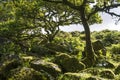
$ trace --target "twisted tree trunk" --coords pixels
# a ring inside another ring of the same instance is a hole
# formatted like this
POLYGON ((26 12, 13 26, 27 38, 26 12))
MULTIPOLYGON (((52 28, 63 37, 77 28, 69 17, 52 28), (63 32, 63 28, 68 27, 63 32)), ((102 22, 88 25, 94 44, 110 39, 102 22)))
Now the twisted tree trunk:
POLYGON ((96 60, 96 57, 93 49, 91 40, 90 31, 89 25, 86 19, 86 16, 84 10, 85 12, 85 8, 83 6, 80 11, 81 20, 85 31, 86 47, 86 56, 85 60, 84 58, 82 62, 88 67, 89 67, 93 66, 96 60))

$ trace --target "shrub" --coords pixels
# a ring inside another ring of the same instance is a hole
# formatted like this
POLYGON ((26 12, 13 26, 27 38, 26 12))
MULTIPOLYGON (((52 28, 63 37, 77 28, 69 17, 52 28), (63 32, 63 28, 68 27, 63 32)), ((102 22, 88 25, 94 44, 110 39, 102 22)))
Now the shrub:
POLYGON ((111 53, 114 54, 120 54, 120 44, 113 44, 110 50, 111 53))

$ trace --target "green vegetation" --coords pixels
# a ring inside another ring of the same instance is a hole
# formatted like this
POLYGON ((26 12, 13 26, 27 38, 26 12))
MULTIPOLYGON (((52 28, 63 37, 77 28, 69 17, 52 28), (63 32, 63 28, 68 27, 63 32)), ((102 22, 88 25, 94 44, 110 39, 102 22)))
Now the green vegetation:
POLYGON ((18 0, 9 0, 5 1, 0 1, 0 80, 104 80, 109 80, 111 79, 116 80, 120 80, 120 31, 116 31, 104 30, 99 32, 93 31, 95 32, 90 32, 89 24, 90 25, 97 23, 101 23, 102 21, 101 16, 100 18, 99 12, 104 12, 109 14, 113 16, 120 17, 117 13, 110 12, 110 9, 115 8, 120 6, 119 1, 120 0, 116 0, 115 3, 109 0, 105 1, 101 0, 96 0, 96 4, 93 6, 90 5, 95 2, 92 0, 18 0), (80 24, 84 26, 85 31, 81 32, 76 31, 72 32, 65 32, 60 30, 59 26, 68 26, 72 24, 80 24))
MULTIPOLYGON (((38 79, 45 80, 55 80, 53 79, 62 80, 87 80, 108 79, 112 79, 119 80, 120 71, 120 62, 119 43, 112 43, 109 45, 102 46, 106 48, 106 56, 102 54, 102 50, 98 50, 96 53, 97 59, 97 61, 93 67, 87 68, 86 69, 86 65, 81 62, 84 58, 84 53, 83 55, 85 44, 85 40, 80 37, 85 35, 81 33, 83 32, 79 32, 79 36, 78 34, 77 36, 78 32, 67 32, 60 31, 56 36, 52 43, 43 44, 42 42, 41 46, 37 44, 36 43, 36 48, 31 47, 30 51, 29 51, 25 53, 20 53, 23 51, 18 52, 18 54, 12 53, 2 53, 0 58, 1 62, 0 72, 1 78, 0 76, 1 79, 12 80, 21 80, 21 78, 24 80, 28 79, 31 80, 40 80, 38 79), (74 33, 74 37, 73 34, 73 33, 74 33), (66 37, 64 36, 67 35, 66 37), (28 71, 30 72, 25 72, 28 71), (31 75, 30 77, 28 76, 31 75), (34 72, 34 76, 33 74, 34 72)), ((97 41, 96 34, 97 36, 96 32, 92 32, 92 40, 95 42, 96 39, 97 41)), ((97 40, 101 40, 103 44, 105 38, 102 38, 97 40)), ((105 31, 98 32, 103 33, 103 37, 108 32, 104 33, 103 32, 105 31)), ((1 46, 4 45, 11 48, 8 44, 8 46, 5 44, 1 44, 1 46)), ((120 34, 118 31, 114 32, 118 35, 120 34)), ((114 39, 118 39, 120 38, 115 35, 113 35, 117 37, 114 39)), ((109 31, 109 33, 112 33, 114 31, 109 31)), ((4 49, 4 47, 1 47, 1 49, 4 49)), ((11 51, 14 52, 14 51, 15 50, 11 51)))

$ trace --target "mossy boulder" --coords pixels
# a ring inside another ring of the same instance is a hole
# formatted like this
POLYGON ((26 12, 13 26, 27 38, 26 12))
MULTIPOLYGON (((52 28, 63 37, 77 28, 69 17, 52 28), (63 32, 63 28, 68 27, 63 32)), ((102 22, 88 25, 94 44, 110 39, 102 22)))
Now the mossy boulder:
POLYGON ((98 62, 96 65, 97 67, 101 67, 110 68, 115 68, 115 66, 112 62, 103 60, 103 61, 98 62))
POLYGON ((34 70, 35 69, 24 67, 23 68, 19 68, 12 70, 10 75, 9 76, 7 80, 48 80, 44 73, 39 72, 34 70))
POLYGON ((46 46, 34 45, 36 46, 32 46, 30 53, 27 54, 29 55, 39 57, 49 55, 55 55, 56 53, 56 51, 50 49, 45 47, 46 46))
POLYGON ((115 70, 115 74, 120 74, 120 66, 119 64, 115 70))
POLYGON ((73 73, 70 72, 66 73, 65 73, 60 80, 87 80, 85 79, 91 76, 92 75, 88 74, 77 73, 73 73))
POLYGON ((8 71, 18 67, 20 64, 20 62, 16 60, 12 60, 10 61, 6 61, 3 63, 2 64, 0 67, 0 70, 4 72, 8 72, 8 71))
POLYGON ((69 52, 69 50, 66 46, 53 43, 48 43, 44 46, 47 48, 54 51, 61 52, 69 52))
POLYGON ((97 68, 89 68, 85 69, 79 72, 85 73, 89 73, 93 75, 99 75, 100 70, 97 68))
POLYGON ((18 55, 14 54, 2 54, 1 58, 0 63, 2 63, 6 61, 10 61, 14 59, 18 60, 19 62, 20 58, 18 55))
POLYGON ((61 72, 61 70, 58 65, 51 62, 49 62, 42 60, 33 60, 30 65, 31 65, 32 68, 38 71, 39 71, 43 70, 50 74, 54 77, 57 77, 61 72))
POLYGON ((103 78, 114 79, 115 77, 115 75, 113 71, 109 70, 104 70, 100 72, 100 76, 103 78))
POLYGON ((120 62, 120 54, 112 54, 112 57, 114 61, 120 62))
POLYGON ((86 79, 84 80, 104 80, 100 78, 95 76, 91 76, 86 79))
POLYGON ((55 59, 55 63, 57 64, 62 68, 63 72, 79 72, 79 71, 84 69, 85 67, 85 65, 81 62, 75 58, 68 55, 64 53, 60 53, 62 54, 57 55, 55 59))
POLYGON ((111 62, 109 61, 105 61, 105 63, 103 63, 107 65, 104 65, 105 67, 106 68, 115 68, 115 65, 111 62))
POLYGON ((0 80, 1 80, 5 79, 4 80, 8 77, 6 76, 9 75, 10 71, 19 67, 20 65, 21 67, 21 62, 19 58, 17 57, 19 56, 13 55, 7 55, 5 56, 6 55, 2 56, 2 58, 0 64, 0 80))

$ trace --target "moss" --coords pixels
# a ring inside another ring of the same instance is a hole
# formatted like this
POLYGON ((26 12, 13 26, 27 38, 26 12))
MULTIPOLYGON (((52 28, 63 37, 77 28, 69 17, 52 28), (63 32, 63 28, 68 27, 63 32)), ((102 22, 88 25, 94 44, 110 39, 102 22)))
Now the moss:
POLYGON ((105 68, 115 68, 115 66, 112 62, 106 61, 107 65, 106 64, 105 68))
POLYGON ((61 73, 61 69, 58 67, 59 66, 51 62, 49 62, 42 60, 35 60, 31 62, 31 67, 35 69, 36 70, 41 71, 39 70, 43 70, 47 72, 53 76, 56 77, 61 73))
POLYGON ((33 46, 31 49, 31 53, 27 53, 30 55, 38 57, 49 55, 53 55, 56 54, 56 51, 45 47, 44 46, 36 45, 37 46, 33 46), (34 53, 34 54, 33 55, 33 53, 34 53))
POLYGON ((65 60, 71 58, 71 56, 65 53, 61 53, 57 55, 56 56, 56 62, 60 63, 59 62, 59 60, 65 60))
POLYGON ((113 79, 115 78, 115 75, 113 71, 109 70, 104 70, 100 72, 100 76, 104 78, 113 79))
POLYGON ((79 72, 91 73, 90 74, 94 75, 98 75, 100 71, 99 69, 95 68, 89 68, 85 69, 79 72))
POLYGON ((80 61, 83 63, 84 63, 87 68, 91 67, 95 64, 96 60, 96 56, 91 56, 93 57, 87 57, 80 61))
POLYGON ((26 61, 30 61, 33 60, 33 57, 31 56, 22 56, 21 58, 26 61))
POLYGON ((69 73, 65 73, 61 79, 62 80, 87 80, 85 79, 91 76, 92 75, 88 74, 77 73, 73 73, 67 72, 69 73))
POLYGON ((91 76, 86 79, 87 80, 103 80, 99 78, 100 77, 93 76, 91 76))
POLYGON ((71 59, 71 56, 67 54, 63 53, 59 53, 61 54, 56 55, 55 59, 55 63, 61 66, 62 66, 63 61, 65 61, 69 59, 70 57, 71 59))
POLYGON ((115 66, 112 62, 104 60, 100 60, 102 61, 98 61, 95 66, 99 67, 110 68, 115 68, 115 66))
POLYGON ((65 72, 77 72, 84 69, 85 67, 85 65, 81 62, 77 60, 77 59, 70 56, 64 53, 61 54, 56 56, 55 62, 60 66, 61 66, 61 67, 64 73, 65 72))
POLYGON ((22 54, 21 58, 22 64, 24 67, 30 67, 30 64, 29 63, 35 58, 33 56, 29 56, 25 55, 24 57, 22 54))
POLYGON ((60 45, 53 43, 49 43, 45 45, 45 47, 51 50, 59 52, 69 52, 68 48, 66 46, 60 45))
POLYGON ((76 58, 70 58, 67 60, 62 62, 64 63, 62 64, 64 69, 68 72, 77 72, 84 69, 85 67, 85 65, 77 60, 76 58))
POLYGON ((0 80, 6 80, 7 76, 9 75, 11 70, 15 69, 20 66, 21 66, 21 61, 18 55, 12 54, 4 54, 1 56, 0 65, 0 80))
POLYGON ((0 79, 3 78, 7 78, 7 77, 10 73, 11 70, 15 69, 21 65, 21 63, 17 60, 13 59, 15 60, 12 60, 8 61, 8 60, 2 63, 2 65, 0 67, 0 75, 3 77, 0 77, 0 79))
POLYGON ((47 80, 47 79, 43 73, 36 71, 35 70, 31 68, 24 67, 22 68, 18 68, 11 71, 11 74, 10 74, 8 79, 6 80, 47 80))
POLYGON ((112 57, 114 61, 119 62, 120 62, 120 55, 118 54, 112 54, 112 57))
POLYGON ((120 74, 120 66, 119 64, 115 70, 115 74, 120 74))
POLYGON ((116 75, 115 80, 119 80, 120 78, 120 74, 118 75, 116 75))

